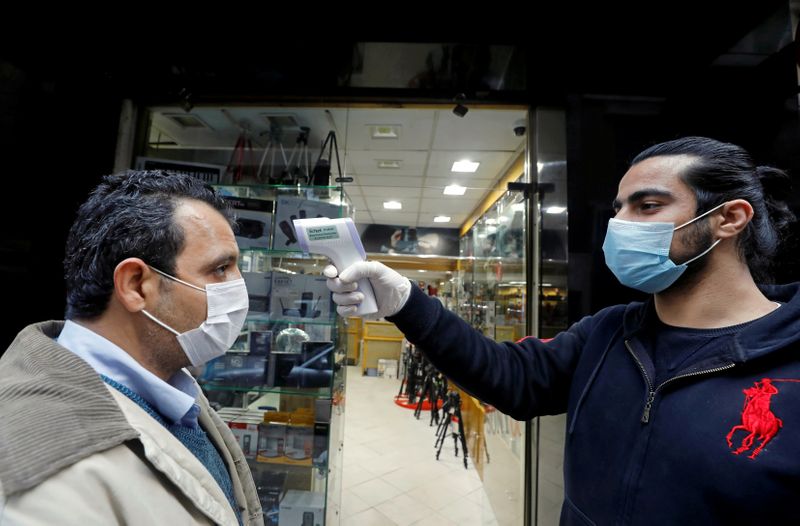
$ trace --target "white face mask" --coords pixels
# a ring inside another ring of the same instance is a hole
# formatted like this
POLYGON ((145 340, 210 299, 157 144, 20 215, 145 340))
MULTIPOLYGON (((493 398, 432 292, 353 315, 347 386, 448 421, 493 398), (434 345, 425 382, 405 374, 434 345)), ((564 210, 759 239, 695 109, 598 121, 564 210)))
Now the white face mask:
POLYGON ((220 283, 206 284, 204 289, 188 283, 154 268, 149 268, 167 278, 205 293, 207 297, 207 319, 198 327, 183 333, 180 333, 156 318, 145 310, 142 311, 148 318, 176 335, 179 343, 193 366, 200 366, 214 358, 224 355, 237 339, 244 325, 249 305, 249 300, 245 282, 241 279, 220 283))

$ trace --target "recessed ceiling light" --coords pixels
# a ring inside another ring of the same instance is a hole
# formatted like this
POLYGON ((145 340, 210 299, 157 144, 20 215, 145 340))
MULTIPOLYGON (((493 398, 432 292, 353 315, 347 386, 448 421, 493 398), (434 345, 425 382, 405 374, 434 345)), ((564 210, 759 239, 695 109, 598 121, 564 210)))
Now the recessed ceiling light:
POLYGON ((400 202, 396 201, 388 201, 383 203, 384 210, 385 209, 398 210, 402 209, 402 205, 400 202))
POLYGON ((399 139, 401 125, 369 125, 371 136, 374 139, 399 139))
POLYGON ((449 185, 444 188, 443 195, 464 195, 466 188, 459 185, 449 185))
POLYGON ((497 224, 497 219, 493 218, 488 218, 484 221, 488 225, 493 225, 497 224))
POLYGON ((377 160, 377 164, 378 168, 383 169, 397 169, 401 167, 402 161, 400 160, 377 160))
POLYGON ((566 211, 566 207, 558 206, 551 206, 545 209, 545 213, 550 214, 558 214, 562 213, 566 211))
POLYGON ((504 223, 508 222, 510 219, 506 216, 500 216, 498 219, 499 222, 504 223))
POLYGON ((523 211, 525 210, 525 206, 524 203, 516 203, 512 205, 511 204, 511 209, 516 212, 523 211))
POLYGON ((299 123, 295 114, 287 113, 272 114, 266 113, 259 116, 272 128, 276 128, 282 130, 294 130, 300 127, 299 123))
POLYGON ((496 233, 497 231, 497 227, 495 226, 487 226, 487 232, 491 234, 492 233, 496 233))
POLYGON ((434 222, 439 223, 446 223, 451 221, 451 217, 447 216, 435 216, 434 218, 434 222))
POLYGON ((462 160, 454 162, 451 171, 453 172, 472 173, 476 172, 481 162, 474 162, 467 160, 462 160))

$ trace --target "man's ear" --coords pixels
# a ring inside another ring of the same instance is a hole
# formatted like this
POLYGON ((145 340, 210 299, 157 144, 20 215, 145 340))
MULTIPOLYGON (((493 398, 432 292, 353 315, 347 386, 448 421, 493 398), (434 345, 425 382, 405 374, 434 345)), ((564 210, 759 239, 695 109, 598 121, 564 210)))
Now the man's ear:
POLYGON ((716 229, 716 237, 722 239, 733 237, 737 235, 744 230, 752 218, 754 213, 753 208, 749 202, 743 199, 735 199, 725 204, 720 210, 722 214, 722 219, 716 229))
POLYGON ((144 309, 147 297, 158 293, 158 277, 140 258, 127 258, 117 265, 114 272, 114 294, 121 305, 129 312, 139 312, 144 309))

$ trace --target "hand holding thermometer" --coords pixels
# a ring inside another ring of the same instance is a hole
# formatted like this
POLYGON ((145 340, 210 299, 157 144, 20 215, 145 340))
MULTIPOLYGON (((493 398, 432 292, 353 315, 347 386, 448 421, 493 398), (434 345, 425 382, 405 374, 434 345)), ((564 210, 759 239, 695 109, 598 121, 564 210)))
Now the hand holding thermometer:
MULTIPOLYGON (((348 218, 330 219, 326 218, 293 219, 298 242, 302 250, 306 253, 317 253, 329 257, 333 264, 340 272, 354 263, 366 260, 366 254, 352 219, 348 218)), ((378 309, 372 287, 367 277, 358 281, 358 290, 365 296, 354 315, 361 316, 376 313, 378 309)))

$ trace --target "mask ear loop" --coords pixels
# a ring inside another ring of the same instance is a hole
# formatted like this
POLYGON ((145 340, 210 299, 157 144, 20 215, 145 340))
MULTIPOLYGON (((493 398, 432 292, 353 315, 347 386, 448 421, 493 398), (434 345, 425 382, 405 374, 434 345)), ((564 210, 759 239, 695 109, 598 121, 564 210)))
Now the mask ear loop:
POLYGON ((205 293, 206 289, 198 287, 192 284, 170 275, 152 266, 148 265, 148 267, 157 273, 169 279, 185 285, 205 293))
MULTIPOLYGON (((676 231, 698 220, 720 208, 726 204, 727 202, 719 205, 713 208, 691 220, 675 228, 674 231, 676 231)), ((709 253, 714 247, 722 241, 722 239, 718 239, 707 249, 703 252, 687 261, 681 264, 683 265, 687 265, 709 253)))
POLYGON ((177 336, 180 336, 180 333, 167 325, 146 311, 146 310, 142 309, 142 313, 147 317, 162 327, 171 332, 177 336))
POLYGON ((709 248, 700 254, 683 263, 682 265, 687 265, 707 254, 709 252, 718 244, 722 241, 722 239, 718 239, 717 241, 712 244, 709 248))
POLYGON ((720 208, 728 203, 725 202, 717 206, 698 216, 679 226, 674 228, 674 232, 698 220, 720 208))

